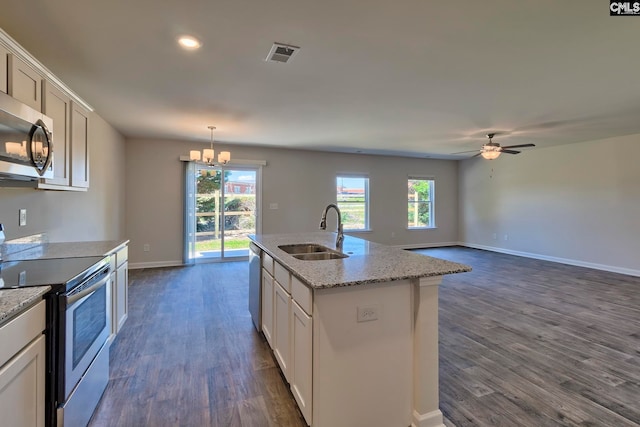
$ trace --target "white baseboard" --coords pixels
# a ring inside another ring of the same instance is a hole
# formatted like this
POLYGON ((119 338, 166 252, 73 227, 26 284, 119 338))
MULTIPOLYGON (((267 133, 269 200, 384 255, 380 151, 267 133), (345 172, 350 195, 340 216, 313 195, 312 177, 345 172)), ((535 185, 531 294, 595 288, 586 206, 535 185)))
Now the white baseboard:
POLYGON ((444 427, 443 416, 440 410, 436 410, 425 414, 420 414, 414 409, 413 414, 411 427, 444 427))
POLYGON ((640 270, 631 269, 620 267, 588 262, 577 260, 562 258, 533 253, 512 250, 470 243, 461 242, 457 245, 478 249, 513 255, 559 263, 576 266, 617 273, 640 277, 640 270))
POLYGON ((181 261, 158 261, 156 262, 131 263, 130 262, 128 267, 130 270, 137 269, 153 268, 166 267, 170 267, 185 266, 181 261))
POLYGON ((397 245, 391 245, 391 246, 402 249, 413 249, 434 248, 438 247, 457 246, 464 246, 459 242, 440 242, 438 243, 423 243, 419 244, 397 245))

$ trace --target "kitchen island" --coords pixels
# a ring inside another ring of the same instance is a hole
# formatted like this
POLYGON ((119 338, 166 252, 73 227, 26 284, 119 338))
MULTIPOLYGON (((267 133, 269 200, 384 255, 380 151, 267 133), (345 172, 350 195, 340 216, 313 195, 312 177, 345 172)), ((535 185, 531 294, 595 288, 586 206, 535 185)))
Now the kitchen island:
POLYGON ((339 250, 335 249, 336 233, 314 232, 310 233, 251 236, 252 241, 262 250, 262 330, 308 424, 314 427, 398 426, 433 427, 443 426, 438 397, 438 287, 443 275, 471 271, 469 266, 412 253, 399 249, 348 236, 339 250), (327 250, 346 258, 310 260, 296 258, 290 245, 318 252, 327 250))

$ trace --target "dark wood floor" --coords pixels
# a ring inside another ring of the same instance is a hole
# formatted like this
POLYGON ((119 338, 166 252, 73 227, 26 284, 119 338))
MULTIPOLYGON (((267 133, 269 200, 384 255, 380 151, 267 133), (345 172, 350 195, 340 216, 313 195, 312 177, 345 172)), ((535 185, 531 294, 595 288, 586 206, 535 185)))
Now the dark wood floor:
MULTIPOLYGON (((444 248, 418 251, 425 254, 471 264, 474 272, 444 277, 440 292, 440 398, 442 412, 457 426, 534 426, 640 426, 640 278, 463 248, 444 248)), ((247 307, 248 273, 247 263, 222 263, 183 268, 136 270, 130 272, 130 316, 111 348, 111 381, 89 426, 230 426, 305 426, 263 338, 253 330, 247 307)))
POLYGON ((442 412, 457 426, 604 426, 619 427, 640 425, 640 278, 466 248, 445 248, 418 251, 425 254, 473 265, 473 273, 445 276, 440 291, 440 391, 442 412))
POLYGON ((264 340, 253 328, 247 306, 248 296, 248 267, 246 261, 198 265, 193 267, 135 270, 130 271, 129 318, 111 347, 111 380, 89 426, 130 427, 151 426, 155 427, 172 426, 196 427, 201 426, 284 426, 299 427, 305 424, 264 340))

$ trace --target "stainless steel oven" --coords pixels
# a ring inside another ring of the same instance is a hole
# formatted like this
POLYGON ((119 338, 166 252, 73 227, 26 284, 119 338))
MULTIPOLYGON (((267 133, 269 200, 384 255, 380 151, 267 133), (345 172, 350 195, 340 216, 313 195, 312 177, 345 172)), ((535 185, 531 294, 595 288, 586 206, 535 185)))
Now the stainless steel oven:
POLYGON ((13 288, 48 285, 52 290, 45 295, 47 303, 47 323, 45 331, 47 376, 46 380, 45 427, 75 427, 87 425, 107 385, 109 377, 109 347, 107 343, 110 330, 110 257, 82 257, 80 258, 44 259, 4 262, 0 263, 0 287, 13 288))
POLYGON ((101 269, 59 296, 61 323, 59 330, 62 335, 58 338, 59 350, 59 372, 64 372, 59 377, 61 381, 58 385, 57 414, 57 426, 86 426, 106 387, 109 377, 109 347, 107 342, 110 331, 110 266, 107 262, 101 269))

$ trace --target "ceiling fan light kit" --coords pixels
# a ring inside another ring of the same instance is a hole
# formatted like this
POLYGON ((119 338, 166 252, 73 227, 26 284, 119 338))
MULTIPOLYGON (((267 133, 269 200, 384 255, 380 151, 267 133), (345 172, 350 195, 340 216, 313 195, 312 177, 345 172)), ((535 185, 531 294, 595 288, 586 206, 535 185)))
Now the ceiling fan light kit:
POLYGON ((500 156, 501 152, 499 150, 495 149, 486 149, 480 153, 483 158, 488 160, 492 160, 496 159, 500 156))
MULTIPOLYGON (((524 144, 508 146, 501 147, 499 143, 492 142, 492 139, 495 135, 495 133, 491 133, 486 135, 490 142, 484 144, 480 150, 480 152, 471 157, 482 156, 484 159, 491 160, 497 159, 502 153, 513 154, 519 154, 521 151, 511 150, 514 148, 535 147, 535 144, 524 144)), ((462 151, 464 152, 454 153, 455 154, 462 154, 470 151, 462 151)), ((477 150, 471 150, 472 152, 477 150)))

